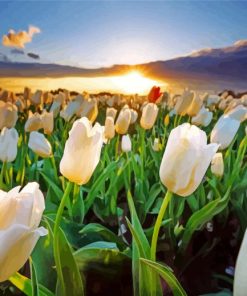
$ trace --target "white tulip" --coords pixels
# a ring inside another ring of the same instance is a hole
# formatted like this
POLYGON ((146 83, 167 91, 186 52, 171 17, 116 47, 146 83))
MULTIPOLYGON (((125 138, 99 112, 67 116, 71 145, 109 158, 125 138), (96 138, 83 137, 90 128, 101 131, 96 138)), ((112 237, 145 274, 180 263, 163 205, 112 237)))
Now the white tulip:
POLYGON ((138 115, 137 111, 133 110, 135 109, 130 109, 131 113, 131 119, 130 124, 134 124, 136 121, 138 117, 138 115))
POLYGON ((10 128, 14 127, 18 119, 18 115, 17 110, 18 112, 17 106, 9 102, 5 103, 2 101, 0 101, 0 130, 5 127, 10 128))
POLYGON ((112 117, 113 119, 114 121, 115 119, 117 114, 117 110, 114 108, 109 108, 109 106, 106 110, 106 117, 112 117))
POLYGON ((158 113, 159 110, 156 104, 152 103, 149 103, 145 105, 143 109, 141 119, 140 121, 141 127, 147 130, 152 128, 156 120, 158 113))
POLYGON ((42 193, 39 189, 39 185, 36 182, 27 184, 20 192, 21 186, 16 187, 8 192, 0 191, 0 242, 1 240, 0 249, 0 282, 6 281, 11 276, 23 266, 28 259, 34 248, 39 238, 47 234, 47 230, 42 227, 38 227, 40 223, 45 206, 44 197, 42 193))
POLYGON ((213 129, 211 133, 210 139, 211 143, 216 143, 220 144, 220 149, 222 150, 226 148, 230 145, 236 134, 240 126, 240 121, 237 120, 226 115, 222 115, 217 122, 213 129))
POLYGON ((221 97, 217 95, 209 95, 207 98, 207 106, 210 106, 215 105, 219 103, 221 99, 221 97))
POLYGON ((189 90, 185 90, 181 96, 177 98, 177 100, 176 104, 174 108, 176 110, 176 114, 185 115, 187 112, 192 102, 194 97, 194 93, 189 90))
POLYGON ((195 93, 192 101, 190 105, 187 110, 187 114, 192 117, 192 116, 196 116, 200 110, 202 106, 203 102, 203 101, 200 96, 200 95, 196 93, 196 95, 195 93))
POLYGON ((242 105, 239 105, 237 106, 233 109, 227 112, 226 115, 241 122, 245 121, 247 118, 247 108, 242 105))
POLYGON ((113 117, 109 116, 107 116, 105 122, 105 126, 104 135, 106 139, 112 139, 115 135, 115 128, 114 121, 113 117))
POLYGON ((79 109, 77 110, 76 115, 79 117, 87 117, 90 121, 92 123, 96 120, 98 113, 98 105, 96 100, 95 99, 92 99, 88 100, 84 100, 82 104, 81 104, 79 109))
POLYGON ((211 144, 207 145, 207 138, 206 133, 195 126, 191 125, 188 123, 184 123, 171 131, 163 157, 160 168, 160 178, 162 182, 168 189, 168 190, 181 196, 187 196, 193 193, 200 184, 212 159, 218 148, 218 144, 211 144))
POLYGON ((38 90, 31 96, 30 101, 35 105, 43 104, 42 94, 43 94, 41 90, 38 90))
POLYGON ((124 135, 122 138, 121 144, 121 148, 123 152, 130 152, 132 148, 131 140, 129 136, 130 135, 124 135))
POLYGON ((40 118, 42 122, 42 126, 44 130, 44 133, 47 134, 51 134, 52 132, 54 127, 54 123, 53 112, 48 112, 44 109, 40 117, 40 118))
POLYGON ((54 101, 51 106, 50 110, 49 111, 53 113, 54 117, 55 119, 59 113, 61 107, 61 103, 56 101, 54 101))
POLYGON ((29 132, 36 131, 42 128, 42 122, 40 114, 36 112, 36 113, 33 114, 32 111, 29 111, 29 116, 26 122, 24 127, 26 132, 29 132))
POLYGON ((117 119, 115 127, 117 133, 122 134, 126 134, 128 132, 129 124, 130 126, 131 116, 131 112, 129 108, 125 108, 121 110, 117 119))
POLYGON ((104 128, 97 123, 96 123, 93 128, 90 122, 86 116, 80 119, 75 121, 69 133, 69 137, 65 145, 64 153, 62 159, 60 163, 60 171, 66 178, 75 183, 81 185, 87 183, 91 177, 98 163, 99 163, 101 151, 103 143, 103 138, 104 128))
POLYGON ((246 266, 247 262, 247 231, 246 229, 245 233, 240 249, 237 259, 236 263, 234 279, 234 286, 233 293, 234 291, 234 296, 246 296, 247 286, 247 280, 246 282, 247 274, 247 270, 246 266))
POLYGON ((199 125, 201 125, 205 127, 209 125, 212 120, 213 116, 213 113, 211 112, 203 106, 199 112, 196 116, 192 117, 192 124, 199 125))
POLYGON ((3 128, 0 135, 0 160, 3 162, 10 162, 14 161, 17 155, 18 135, 17 131, 13 128, 9 129, 7 128, 3 128))
POLYGON ((49 157, 52 155, 52 149, 51 145, 44 135, 38 132, 34 131, 35 132, 31 132, 30 135, 28 145, 29 148, 38 155, 44 158, 49 157))
POLYGON ((78 95, 72 100, 74 101, 69 101, 69 102, 60 113, 60 116, 67 122, 76 114, 81 107, 84 101, 85 101, 82 95, 78 95))

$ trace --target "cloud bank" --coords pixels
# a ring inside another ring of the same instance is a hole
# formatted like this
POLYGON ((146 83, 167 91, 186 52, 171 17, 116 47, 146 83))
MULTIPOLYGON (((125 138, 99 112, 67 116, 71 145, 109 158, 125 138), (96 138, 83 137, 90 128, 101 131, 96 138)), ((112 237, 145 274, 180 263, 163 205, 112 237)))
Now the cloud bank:
POLYGON ((8 34, 3 36, 2 40, 2 44, 7 47, 24 48, 26 43, 30 43, 31 42, 34 35, 39 33, 42 31, 37 27, 33 26, 29 26, 29 29, 27 33, 27 31, 23 31, 15 32, 15 31, 11 29, 8 34))

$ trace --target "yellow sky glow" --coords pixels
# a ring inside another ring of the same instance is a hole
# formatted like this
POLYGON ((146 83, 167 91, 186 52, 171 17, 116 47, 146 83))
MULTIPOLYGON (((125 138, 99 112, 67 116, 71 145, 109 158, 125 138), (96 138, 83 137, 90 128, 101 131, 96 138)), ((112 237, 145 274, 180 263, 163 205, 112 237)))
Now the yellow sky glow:
POLYGON ((128 94, 133 94, 137 93, 141 95, 147 94, 151 88, 151 87, 155 85, 160 86, 164 89, 168 85, 164 82, 156 81, 151 79, 144 76, 138 71, 134 71, 120 76, 98 77, 74 77, 52 78, 0 78, 0 84, 2 88, 16 92, 22 92, 25 86, 29 87, 34 91, 38 89, 45 90, 54 90, 60 88, 64 88, 72 91, 73 90, 79 92, 86 91, 90 93, 105 91, 128 94))

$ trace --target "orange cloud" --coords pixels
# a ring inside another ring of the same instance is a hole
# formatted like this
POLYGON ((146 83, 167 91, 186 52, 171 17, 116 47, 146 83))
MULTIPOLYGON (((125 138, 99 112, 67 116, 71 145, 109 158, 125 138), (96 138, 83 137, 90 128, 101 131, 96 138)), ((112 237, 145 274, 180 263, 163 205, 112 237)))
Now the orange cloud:
POLYGON ((24 31, 15 32, 14 30, 10 30, 8 34, 3 36, 2 40, 2 44, 7 47, 25 48, 25 44, 31 42, 34 35, 41 32, 41 31, 38 27, 30 26, 28 32, 24 31))

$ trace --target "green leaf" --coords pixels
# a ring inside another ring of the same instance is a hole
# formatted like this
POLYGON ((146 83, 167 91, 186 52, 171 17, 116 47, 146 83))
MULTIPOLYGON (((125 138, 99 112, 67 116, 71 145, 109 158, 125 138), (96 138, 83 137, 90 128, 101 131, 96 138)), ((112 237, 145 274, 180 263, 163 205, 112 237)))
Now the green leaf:
MULTIPOLYGON (((29 296, 33 295, 32 292, 32 283, 30 279, 24 276, 17 272, 14 275, 9 278, 9 281, 16 287, 26 295, 29 296)), ((39 284, 39 295, 42 296, 54 296, 54 294, 46 288, 43 286, 39 284)))
POLYGON ((127 217, 126 216, 126 220, 129 228, 134 239, 136 243, 140 258, 141 257, 147 258, 148 255, 147 255, 143 246, 140 240, 138 235, 133 227, 127 217))
MULTIPOLYGON (((79 269, 75 260, 72 249, 64 233, 60 227, 59 234, 59 250, 61 265, 61 267, 63 275, 65 290, 66 290, 65 295, 77 296, 81 296, 84 295, 84 290, 83 281, 80 274, 79 269)), ((60 285, 58 282, 56 294, 58 296, 62 295, 61 294, 60 289, 60 285)))
POLYGON ((116 169, 117 165, 117 162, 112 162, 111 164, 106 167, 94 183, 93 183, 91 188, 85 200, 85 214, 86 214, 92 205, 94 201, 97 196, 97 194, 105 183, 105 181, 109 178, 109 174, 116 169))
POLYGON ((130 258, 122 252, 120 252, 116 245, 108 242, 97 242, 85 246, 75 252, 74 253, 74 257, 79 268, 82 271, 86 270, 93 267, 96 268, 101 268, 101 270, 104 266, 106 267, 113 264, 114 265, 123 263, 126 260, 130 260, 130 258))
POLYGON ((180 246, 180 250, 185 250, 192 236, 195 231, 199 230, 216 215, 223 211, 226 207, 228 203, 230 194, 231 187, 230 189, 229 187, 225 195, 222 199, 218 198, 217 199, 210 202, 201 209, 193 214, 189 219, 186 225, 182 239, 182 243, 180 246))
POLYGON ((47 235, 40 238, 36 245, 34 250, 32 254, 32 262, 35 268, 37 275, 38 282, 53 291, 55 290, 54 288, 54 284, 56 280, 56 272, 54 268, 53 247, 53 232, 51 226, 49 222, 49 218, 45 216, 43 216, 42 221, 42 225, 48 230, 48 234, 47 235), (49 276, 46 275, 49 274, 49 276))
POLYGON ((92 223, 88 224, 78 233, 82 234, 97 233, 105 240, 112 242, 114 242, 121 247, 125 247, 125 245, 121 238, 119 237, 114 233, 110 230, 104 226, 100 224, 96 223, 92 223))
POLYGON ((162 277, 172 290, 174 296, 184 296, 188 295, 186 293, 177 279, 170 268, 168 266, 162 265, 153 261, 142 258, 140 258, 140 261, 144 264, 148 266, 154 271, 162 277))
POLYGON ((158 196, 162 191, 162 187, 160 183, 157 183, 152 186, 148 195, 148 199, 145 205, 145 209, 146 213, 148 213, 153 205, 158 196))
POLYGON ((32 261, 32 259, 29 260, 30 265, 31 275, 32 291, 32 296, 38 296, 40 295, 38 286, 38 282, 36 270, 34 265, 32 261))

